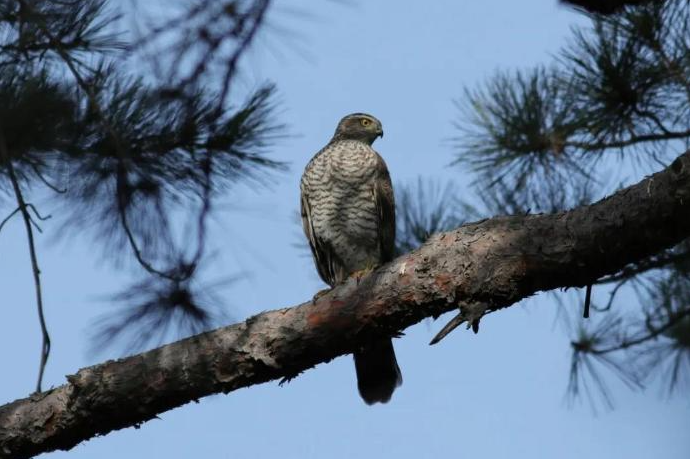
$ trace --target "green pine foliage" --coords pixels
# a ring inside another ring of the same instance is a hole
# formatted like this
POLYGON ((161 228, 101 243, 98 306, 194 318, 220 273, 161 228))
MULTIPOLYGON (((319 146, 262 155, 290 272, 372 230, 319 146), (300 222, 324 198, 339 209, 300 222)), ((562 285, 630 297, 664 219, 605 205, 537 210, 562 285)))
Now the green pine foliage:
MULTIPOLYGON (((229 89, 237 74, 237 60, 248 47, 261 23, 268 2, 233 2, 234 10, 224 9, 225 35, 207 35, 233 59, 224 69, 200 67, 191 75, 176 74, 170 66, 164 79, 137 70, 130 61, 163 33, 175 33, 174 27, 141 36, 120 29, 120 15, 107 0, 66 0, 60 1, 18 0, 0 2, 0 188, 5 191, 1 198, 5 209, 18 208, 8 218, 24 217, 29 234, 39 227, 40 215, 31 200, 49 193, 61 219, 61 234, 72 237, 90 236, 109 260, 135 259, 139 267, 137 284, 116 298, 121 308, 96 328, 103 344, 123 335, 124 329, 150 331, 139 335, 131 350, 155 343, 168 328, 180 328, 184 332, 199 331, 212 325, 212 313, 193 288, 206 258, 206 226, 215 201, 240 181, 265 179, 268 173, 286 168, 284 164, 267 156, 270 148, 284 133, 284 127, 276 121, 275 87, 268 83, 242 100, 229 89), (191 229, 183 243, 176 237, 173 220, 179 225, 181 217, 191 229), (214 84, 221 69, 223 85, 214 84)), ((187 47, 172 47, 161 59, 172 66, 191 52, 187 47)), ((198 13, 212 14, 221 2, 195 2, 198 13)), ((40 294, 37 258, 34 267, 40 294)), ((186 18, 190 11, 180 11, 180 18, 186 18)))
MULTIPOLYGON (((222 314, 210 286, 199 283, 207 256, 206 225, 214 210, 213 203, 240 181, 263 179, 286 166, 267 154, 286 129, 276 121, 275 88, 269 83, 242 100, 232 91, 240 60, 261 27, 270 0, 195 1, 142 30, 121 30, 120 13, 108 0, 10 0, 0 2, 0 190, 0 203, 9 211, 0 228, 11 218, 25 219, 41 310, 38 262, 33 245, 33 234, 46 219, 31 201, 49 193, 64 237, 90 237, 109 261, 135 260, 137 281, 113 297, 116 307, 94 324, 94 348, 123 341, 130 352, 160 342, 169 332, 196 333, 211 326, 222 314), (153 60, 143 73, 132 64, 133 56, 153 60), (180 217, 189 232, 183 245, 179 240, 180 217)), ((608 171, 625 163, 645 172, 666 164, 690 145, 690 3, 686 0, 621 0, 602 2, 570 1, 589 11, 592 27, 573 29, 571 39, 550 65, 499 73, 479 87, 466 89, 458 104, 455 165, 473 170, 476 196, 471 205, 457 198, 451 184, 444 187, 420 182, 414 186, 398 187, 398 251, 414 250, 434 233, 454 228, 465 221, 500 214, 560 211, 591 202, 626 185, 612 180, 608 171)), ((599 369, 614 370, 630 388, 638 388, 657 377, 675 392, 690 384, 690 240, 597 281, 594 289, 593 318, 574 327, 569 395, 599 396, 611 406, 612 396, 599 369), (621 301, 621 291, 635 292, 638 308, 621 301)), ((44 323, 44 361, 48 357, 50 343, 44 323)))
MULTIPOLYGON (((458 105, 459 111, 456 163, 476 171, 475 188, 488 216, 496 213, 557 212, 585 203, 621 188, 625 183, 608 183, 608 171, 625 163, 646 171, 666 165, 690 146, 690 3, 685 0, 666 0, 625 7, 610 15, 590 14, 591 27, 572 30, 572 38, 550 66, 514 72, 501 72, 477 89, 468 89, 458 105)), ((581 323, 572 342, 573 356, 569 395, 600 394, 607 405, 611 404, 611 395, 598 371, 603 367, 613 371, 632 387, 638 387, 657 376, 671 389, 687 388, 690 363, 690 241, 686 241, 674 248, 625 268, 620 273, 598 280, 594 298, 605 298, 602 304, 595 300, 592 323, 581 323), (638 308, 618 299, 624 289, 633 289, 638 299, 638 308)))
MULTIPOLYGON (((594 201, 627 185, 623 179, 613 180, 611 171, 626 165, 644 173, 667 165, 690 146, 690 3, 686 0, 645 1, 573 2, 590 11, 591 27, 573 29, 569 42, 548 66, 499 72, 479 87, 465 89, 462 97, 456 101, 458 116, 454 122, 459 132, 453 142, 457 153, 453 165, 474 172, 474 198, 467 202, 458 199, 451 186, 442 189, 422 182, 413 187, 403 187, 398 200, 398 245, 403 252, 420 246, 431 234, 451 228, 466 220, 493 216, 562 211, 594 201)), ((655 380, 665 384, 670 393, 687 390, 690 379, 690 239, 680 245, 626 267, 618 273, 598 280, 594 288, 591 319, 569 318, 568 328, 573 329, 571 373, 567 392, 569 400, 584 398, 596 409, 598 400, 606 407, 613 407, 613 395, 600 370, 615 372, 626 386, 636 390, 655 380), (632 295, 637 298, 636 306, 625 300, 632 295)), ((566 293, 554 293, 559 304, 566 293)), ((582 296, 577 296, 576 309, 582 306, 582 296)))

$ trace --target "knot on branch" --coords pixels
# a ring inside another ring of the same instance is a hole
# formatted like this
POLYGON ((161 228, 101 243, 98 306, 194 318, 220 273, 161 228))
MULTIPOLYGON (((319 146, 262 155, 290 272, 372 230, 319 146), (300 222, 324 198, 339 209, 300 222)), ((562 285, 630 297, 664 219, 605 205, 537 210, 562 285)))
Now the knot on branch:
POLYGON ((445 325, 437 335, 431 340, 430 345, 436 344, 449 334, 462 323, 467 322, 467 329, 471 327, 474 333, 478 333, 480 320, 486 313, 489 308, 489 304, 484 302, 459 302, 459 313, 445 325))

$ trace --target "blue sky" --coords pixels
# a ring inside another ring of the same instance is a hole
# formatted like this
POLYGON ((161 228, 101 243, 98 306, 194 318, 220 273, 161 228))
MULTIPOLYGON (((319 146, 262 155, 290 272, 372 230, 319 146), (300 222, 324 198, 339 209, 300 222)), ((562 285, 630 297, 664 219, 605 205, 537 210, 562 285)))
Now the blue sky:
MULTIPOLYGON (((569 364, 568 336, 556 314, 559 307, 552 296, 543 294, 485 318, 478 336, 459 329, 434 348, 426 344, 444 322, 422 322, 394 342, 405 382, 388 405, 368 407, 359 399, 350 355, 309 371, 281 388, 274 382, 206 399, 160 415, 160 419, 83 443, 70 452, 44 455, 55 458, 166 457, 347 458, 351 457, 596 458, 687 458, 690 448, 687 425, 690 414, 687 398, 664 399, 655 385, 643 393, 629 391, 614 378, 608 378, 616 398, 616 410, 594 413, 585 403, 569 408, 564 403, 569 364)), ((353 1, 290 2, 278 0, 269 18, 271 25, 244 61, 240 91, 248 91, 267 79, 278 83, 282 116, 294 135, 276 145, 272 157, 290 162, 291 171, 277 176, 273 187, 238 186, 222 205, 210 237, 219 254, 209 272, 211 280, 245 272, 244 279, 221 292, 231 322, 258 312, 301 303, 322 287, 309 257, 294 244, 302 241, 301 229, 295 221, 299 200, 298 178, 310 157, 328 141, 338 120, 348 112, 369 111, 382 121, 386 135, 374 145, 386 160, 395 184, 409 184, 420 176, 441 182, 453 179, 458 195, 469 196, 470 170, 446 167, 454 159, 451 144, 457 112, 452 100, 462 97, 462 87, 476 85, 499 69, 525 68, 550 59, 568 35, 569 26, 586 21, 551 0, 461 2, 449 0, 431 2, 353 1)), ((91 321, 109 307, 100 299, 131 280, 131 271, 102 261, 84 236, 58 243, 53 236, 57 225, 47 222, 38 242, 48 320, 54 345, 45 380, 46 386, 61 384, 79 368, 118 355, 117 349, 88 354, 91 321)), ((0 286, 5 300, 0 309, 0 346, 5 372, 0 389, 2 402, 28 395, 35 383, 40 343, 26 243, 20 220, 15 220, 0 233, 0 286)), ((642 176, 632 170, 624 173, 630 181, 642 176)), ((42 203, 43 212, 50 213, 50 203, 42 203)))

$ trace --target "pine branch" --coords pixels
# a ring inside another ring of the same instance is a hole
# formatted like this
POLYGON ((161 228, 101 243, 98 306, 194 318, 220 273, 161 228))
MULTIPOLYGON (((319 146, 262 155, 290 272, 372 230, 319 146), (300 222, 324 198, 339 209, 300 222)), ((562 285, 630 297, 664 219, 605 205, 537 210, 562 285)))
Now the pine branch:
MULTIPOLYGON (((218 315, 213 308, 205 312, 206 292, 191 291, 192 287, 203 287, 196 278, 209 253, 206 227, 213 210, 213 199, 241 180, 263 181, 269 172, 286 168, 284 163, 267 158, 268 148, 281 136, 283 127, 274 122, 274 86, 264 85, 239 104, 230 105, 220 93, 208 90, 197 81, 181 94, 171 94, 165 82, 126 75, 119 64, 125 59, 123 37, 115 33, 117 15, 108 0, 63 0, 59 2, 16 0, 0 3, 0 122, 11 157, 14 176, 20 191, 40 183, 59 195, 55 200, 61 207, 63 235, 92 234, 108 260, 116 263, 131 256, 146 272, 144 281, 139 273, 135 290, 140 293, 117 303, 120 309, 98 323, 105 336, 118 337, 131 334, 154 342, 168 329, 196 333, 209 328, 218 315), (170 216, 182 212, 190 222, 188 231, 196 245, 175 238, 170 216), (145 325, 153 319, 159 325, 150 332, 145 325), (117 332, 127 326, 127 333, 117 332)), ((228 40, 221 51, 232 56, 230 73, 225 73, 227 92, 241 58, 261 28, 268 4, 267 0, 242 2, 240 18, 227 13, 222 27, 236 20, 241 34, 234 38, 227 35, 228 40)), ((0 184, 11 190, 11 180, 4 161, 0 166, 0 184)), ((29 203, 32 229, 41 233, 40 218, 29 203)), ((207 15, 218 7, 218 2, 202 2, 207 15)), ((148 341, 135 338, 129 344, 148 341)))
POLYGON ((263 27, 266 15, 272 2, 268 0, 219 1, 201 0, 187 7, 184 12, 152 27, 136 40, 131 49, 137 51, 158 45, 164 48, 166 52, 157 51, 154 66, 161 69, 167 63, 166 70, 159 76, 168 80, 168 89, 171 94, 182 96, 191 88, 198 87, 211 76, 216 81, 220 81, 220 88, 217 103, 218 111, 226 103, 240 60, 255 40, 258 33, 263 27), (161 54, 174 57, 161 64, 161 54), (189 65, 179 65, 183 62, 189 65))
POLYGON ((227 60, 222 81, 222 87, 219 98, 218 111, 222 110, 223 103, 230 93, 230 84, 236 73, 239 60, 249 47, 254 40, 265 19, 266 14, 270 5, 270 0, 258 0, 252 7, 250 15, 253 21, 251 26, 229 59, 227 60))
MULTIPOLYGON (((206 225, 211 209, 213 193, 233 179, 239 179, 238 169, 242 168, 244 178, 252 178, 253 172, 247 165, 281 168, 284 164, 264 158, 260 152, 281 127, 270 124, 272 86, 266 86, 257 91, 237 112, 229 116, 224 104, 231 81, 236 75, 238 61, 250 45, 262 23, 270 2, 263 0, 256 2, 246 14, 253 19, 250 28, 242 36, 228 63, 221 94, 209 94, 193 89, 176 96, 159 88, 143 87, 140 81, 130 81, 115 72, 114 67, 104 65, 87 73, 72 50, 64 44, 58 31, 51 27, 50 16, 31 2, 17 0, 22 9, 31 19, 35 32, 48 46, 47 51, 55 56, 67 69, 86 99, 89 120, 99 128, 93 132, 102 138, 88 146, 100 156, 92 160, 93 151, 71 158, 75 163, 82 159, 84 181, 93 187, 105 187, 114 181, 115 196, 101 196, 100 207, 115 199, 112 209, 117 213, 117 222, 134 257, 145 271, 168 281, 182 283, 193 274, 204 253, 206 225), (164 211, 163 190, 178 197, 184 190, 193 192, 202 202, 196 219, 198 248, 189 250, 192 255, 187 261, 181 252, 173 255, 173 265, 157 266, 157 247, 174 247, 168 236, 168 214, 164 211), (137 222, 135 217, 143 217, 151 222, 155 219, 157 246, 153 247, 139 231, 146 223, 137 222), (105 175, 102 164, 108 161, 115 162, 110 171, 115 177, 105 175), (178 156, 178 163, 167 161, 163 153, 178 156), (148 210, 132 216, 137 199, 139 207, 148 210), (154 111, 161 115, 154 119, 154 111)), ((106 2, 102 0, 91 0, 79 5, 95 10, 82 22, 96 21, 106 2)), ((66 199, 78 197, 95 204, 94 193, 79 193, 67 194, 66 199)), ((206 9, 218 7, 212 2, 206 2, 206 9)), ((212 45, 207 52, 214 54, 218 48, 212 45)), ((219 47, 228 35, 222 35, 219 47)), ((191 80, 182 86, 191 85, 191 80)))
POLYGON ((480 302, 489 306, 487 313, 507 307, 539 291, 571 286, 583 286, 626 265, 679 243, 690 234, 690 150, 662 171, 595 204, 559 214, 498 217, 471 224, 434 236, 418 250, 395 260, 357 282, 353 280, 312 301, 299 306, 261 313, 247 321, 182 340, 138 355, 82 369, 62 386, 0 407, 0 457, 20 458, 57 449, 69 449, 83 440, 129 426, 137 426, 163 412, 213 393, 226 392, 276 379, 289 379, 314 366, 350 352, 373 335, 393 335, 427 317, 434 317, 457 308, 458 302, 480 302))
POLYGON ((594 140, 587 142, 569 141, 562 143, 566 147, 572 147, 588 151, 597 151, 609 149, 621 149, 645 143, 657 142, 681 139, 690 139, 690 129, 683 131, 668 131, 648 134, 634 135, 624 139, 612 141, 602 141, 594 140))
POLYGON ((423 180, 418 178, 416 185, 400 185, 396 187, 397 193, 396 200, 398 210, 396 228, 396 253, 403 254, 411 251, 419 247, 434 234, 456 228, 469 219, 465 215, 472 210, 458 200, 458 188, 451 183, 447 183, 443 187, 436 182, 423 180))
MULTIPOLYGON (((127 158, 126 148, 118 132, 105 114, 99 101, 93 85, 89 84, 80 71, 78 63, 74 57, 68 52, 69 48, 56 37, 41 12, 35 10, 34 6, 23 0, 17 0, 23 10, 34 18, 36 27, 39 32, 44 38, 50 51, 54 52, 63 62, 78 85, 87 97, 89 104, 89 109, 96 117, 101 127, 115 144, 115 151, 121 163, 126 162, 127 158)), ((132 230, 127 218, 126 206, 124 204, 124 190, 125 182, 122 171, 119 175, 117 195, 117 203, 120 220, 135 258, 145 270, 152 274, 171 280, 175 280, 170 273, 159 270, 143 257, 141 250, 133 235, 132 230)), ((104 2, 99 2, 101 7, 104 2)))
POLYGON ((601 355, 616 352, 638 346, 653 340, 657 339, 669 330, 690 317, 690 308, 677 313, 672 317, 668 318, 662 325, 656 326, 649 324, 647 332, 631 338, 627 338, 616 344, 606 347, 593 347, 586 352, 597 355, 601 355))
POLYGON ((652 256, 647 259, 640 260, 633 264, 624 268, 618 273, 608 276, 603 277, 596 282, 598 284, 604 284, 625 282, 632 279, 641 274, 657 269, 667 268, 672 269, 676 268, 680 263, 686 262, 690 262, 690 251, 687 247, 690 241, 684 243, 674 248, 652 256))
MULTIPOLYGON (((579 326, 578 338, 571 342, 573 352, 570 383, 568 388, 569 396, 578 395, 581 386, 591 381, 608 406, 612 406, 612 397, 599 373, 598 363, 609 369, 625 383, 642 389, 647 379, 663 373, 665 362, 671 361, 669 372, 663 379, 671 391, 677 386, 680 379, 690 374, 690 276, 680 270, 668 269, 656 275, 626 279, 617 283, 604 310, 610 309, 616 290, 627 282, 632 282, 636 292, 641 299, 645 310, 643 319, 624 319, 620 314, 608 313, 592 327, 579 326)), ((585 385, 591 403, 595 394, 585 385)), ((626 309, 625 314, 632 317, 632 313, 626 309)))
POLYGON ((553 66, 512 73, 499 73, 478 89, 466 92, 460 104, 461 116, 458 127, 463 134, 457 138, 458 162, 470 165, 479 173, 478 183, 483 194, 489 191, 496 199, 491 204, 504 209, 514 208, 520 204, 537 211, 578 205, 577 196, 584 187, 584 196, 591 195, 591 186, 597 184, 602 163, 614 166, 622 162, 664 164, 677 146, 690 144, 690 132, 687 121, 690 111, 690 69, 687 58, 690 48, 687 38, 690 27, 690 4, 684 0, 669 0, 664 2, 650 2, 609 17, 592 15, 592 27, 574 29, 572 38, 559 54, 553 66), (619 155, 610 158, 603 151, 612 151, 619 155), (497 190, 497 185, 506 189, 507 193, 497 190))

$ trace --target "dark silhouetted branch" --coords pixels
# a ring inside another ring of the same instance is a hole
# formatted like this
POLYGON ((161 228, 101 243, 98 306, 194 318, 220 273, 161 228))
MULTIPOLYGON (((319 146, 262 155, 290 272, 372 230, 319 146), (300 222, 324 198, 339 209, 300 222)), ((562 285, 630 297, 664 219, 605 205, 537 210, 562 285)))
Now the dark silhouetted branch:
POLYGON ((620 149, 643 143, 667 141, 671 140, 686 139, 690 136, 690 130, 674 132, 669 131, 665 132, 633 136, 626 139, 608 142, 600 142, 596 141, 588 142, 564 142, 563 146, 578 148, 587 151, 596 151, 610 149, 620 149))
POLYGON ((595 204, 555 214, 503 216, 461 226, 455 230, 432 236, 422 247, 383 266, 357 282, 353 279, 315 300, 297 306, 261 313, 243 322, 198 335, 130 357, 85 368, 68 377, 66 385, 0 406, 0 457, 21 458, 56 449, 68 449, 88 438, 145 422, 166 411, 214 393, 224 393, 273 380, 293 378, 301 372, 350 352, 375 335, 394 335, 423 319, 457 309, 459 304, 484 304, 488 313, 504 308, 538 292, 563 287, 582 287, 629 264, 673 246, 690 235, 690 151, 677 158, 668 168, 595 204))
POLYGON ((562 0, 560 2, 574 7, 581 8, 591 13, 597 13, 607 15, 617 13, 627 6, 638 6, 654 2, 655 3, 661 3, 665 0, 562 0))
POLYGON ((30 207, 39 219, 43 219, 33 205, 26 203, 5 142, 4 135, 0 131, 0 156, 5 164, 9 178, 13 188, 19 211, 23 218, 25 225, 33 274, 35 290, 37 309, 42 336, 41 355, 36 387, 36 392, 40 393, 42 389, 42 383, 44 372, 50 353, 51 342, 46 323, 44 313, 40 275, 40 270, 38 263, 32 225, 34 223, 29 211, 30 207))

